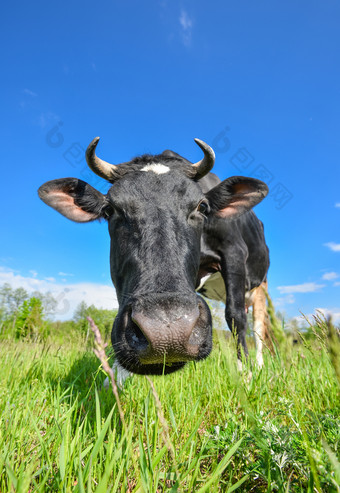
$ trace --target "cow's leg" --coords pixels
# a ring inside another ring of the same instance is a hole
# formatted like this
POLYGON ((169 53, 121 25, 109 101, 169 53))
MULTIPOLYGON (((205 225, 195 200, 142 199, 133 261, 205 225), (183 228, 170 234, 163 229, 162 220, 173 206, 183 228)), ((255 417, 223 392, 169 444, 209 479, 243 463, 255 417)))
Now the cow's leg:
POLYGON ((239 363, 243 363, 242 362, 242 350, 246 358, 248 357, 248 350, 246 342, 247 318, 244 303, 242 308, 242 304, 237 302, 235 303, 228 301, 225 314, 226 314, 226 320, 229 328, 233 333, 236 338, 237 346, 237 355, 239 360, 238 364, 241 370, 242 367, 239 363))
POLYGON ((266 316, 267 314, 266 301, 267 281, 265 281, 255 290, 253 298, 253 328, 255 340, 256 352, 256 360, 258 367, 262 368, 263 364, 263 344, 265 339, 266 333, 266 316))
MULTIPOLYGON (((123 389, 126 379, 132 375, 129 371, 122 367, 118 362, 119 361, 115 361, 112 367, 112 370, 114 374, 118 388, 123 389)), ((104 381, 103 386, 105 388, 109 388, 110 386, 110 380, 108 376, 104 381)))
POLYGON ((248 350, 246 342, 247 318, 245 306, 245 274, 240 271, 240 264, 238 268, 232 271, 230 265, 222 274, 225 281, 226 291, 226 303, 225 316, 229 328, 236 337, 237 345, 238 364, 239 368, 242 368, 242 350, 246 358, 248 355, 248 350), (232 273, 237 271, 237 274, 232 273))

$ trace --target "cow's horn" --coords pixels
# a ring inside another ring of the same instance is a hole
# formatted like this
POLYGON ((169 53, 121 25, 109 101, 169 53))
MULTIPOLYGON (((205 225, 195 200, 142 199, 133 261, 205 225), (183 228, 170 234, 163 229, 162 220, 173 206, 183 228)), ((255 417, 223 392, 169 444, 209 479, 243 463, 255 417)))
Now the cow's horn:
POLYGON ((206 175, 212 168, 214 166, 215 158, 215 154, 212 148, 200 139, 194 138, 196 144, 203 150, 204 154, 204 158, 198 162, 192 165, 196 170, 196 179, 199 179, 206 175))
POLYGON ((100 138, 96 137, 92 141, 87 148, 86 153, 86 160, 88 165, 92 171, 101 177, 111 182, 118 178, 119 175, 118 170, 118 166, 108 163, 97 157, 95 153, 96 148, 100 138))

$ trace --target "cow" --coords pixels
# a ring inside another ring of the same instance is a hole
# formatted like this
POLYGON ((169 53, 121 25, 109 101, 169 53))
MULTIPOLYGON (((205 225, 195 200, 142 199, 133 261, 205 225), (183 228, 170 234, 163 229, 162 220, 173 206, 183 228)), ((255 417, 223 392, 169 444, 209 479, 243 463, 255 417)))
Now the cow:
POLYGON ((92 171, 112 184, 106 196, 78 178, 63 178, 46 182, 38 190, 39 197, 47 204, 69 219, 78 222, 87 222, 99 219, 106 219, 111 240, 110 255, 111 277, 116 290, 119 308, 112 330, 111 339, 118 365, 128 372, 154 375, 169 374, 184 367, 188 361, 198 361, 208 357, 212 348, 212 321, 209 307, 202 296, 224 302, 226 322, 236 337, 239 362, 249 354, 246 341, 247 307, 253 306, 255 339, 257 348, 257 363, 262 366, 262 344, 264 337, 266 309, 265 289, 269 262, 269 253, 265 242, 263 226, 252 210, 268 193, 268 186, 260 180, 239 176, 230 177, 221 182, 217 176, 211 172, 215 159, 214 151, 203 141, 194 139, 205 155, 199 162, 192 163, 175 152, 167 150, 158 155, 143 155, 118 165, 110 164, 96 156, 97 136, 86 149, 86 161, 92 171))

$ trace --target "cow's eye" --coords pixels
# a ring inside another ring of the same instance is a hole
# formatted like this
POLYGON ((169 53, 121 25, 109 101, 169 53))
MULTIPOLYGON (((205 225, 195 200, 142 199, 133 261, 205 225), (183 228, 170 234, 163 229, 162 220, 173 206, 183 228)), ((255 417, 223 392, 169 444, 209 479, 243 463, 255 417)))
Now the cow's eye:
POLYGON ((205 216, 209 213, 209 205, 207 201, 205 200, 204 200, 200 202, 197 207, 198 212, 205 216))
POLYGON ((109 204, 105 205, 102 211, 103 215, 105 218, 109 218, 113 213, 114 211, 113 207, 109 204))

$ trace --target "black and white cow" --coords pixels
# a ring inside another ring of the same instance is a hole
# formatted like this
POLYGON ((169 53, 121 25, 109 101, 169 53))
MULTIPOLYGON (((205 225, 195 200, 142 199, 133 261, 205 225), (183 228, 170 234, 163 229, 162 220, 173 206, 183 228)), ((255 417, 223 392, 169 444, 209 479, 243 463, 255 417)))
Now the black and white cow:
POLYGON ((220 182, 216 175, 209 172, 213 166, 215 157, 213 150, 205 143, 196 139, 205 157, 195 165, 172 151, 165 151, 159 155, 145 155, 119 165, 112 165, 98 158, 94 152, 100 138, 96 138, 90 144, 86 152, 87 163, 94 172, 113 184, 105 196, 85 182, 76 178, 66 178, 49 181, 39 188, 39 196, 47 204, 71 220, 78 222, 87 222, 102 218, 107 221, 111 240, 110 260, 112 280, 117 292, 119 311, 112 328, 112 343, 119 365, 130 372, 141 374, 167 374, 180 369, 190 360, 201 360, 209 355, 212 345, 212 324, 210 311, 205 301, 195 290, 209 298, 220 300, 226 303, 225 315, 229 327, 237 336, 239 360, 242 350, 248 355, 246 340, 247 306, 253 305, 254 323, 258 364, 262 365, 262 341, 264 337, 266 306, 264 289, 269 262, 269 256, 264 237, 263 226, 251 209, 267 195, 269 189, 262 181, 237 175, 220 182))

